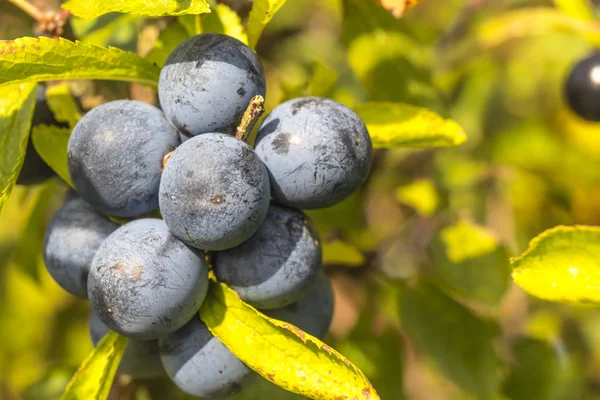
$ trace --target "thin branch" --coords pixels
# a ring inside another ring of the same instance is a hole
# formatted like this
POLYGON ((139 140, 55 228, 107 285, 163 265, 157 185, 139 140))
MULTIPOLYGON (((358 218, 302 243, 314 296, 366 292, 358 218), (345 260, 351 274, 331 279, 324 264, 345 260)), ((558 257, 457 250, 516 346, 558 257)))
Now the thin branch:
POLYGON ((37 7, 30 3, 26 0, 9 0, 10 2, 14 4, 26 13, 36 20, 39 21, 45 18, 45 16, 37 7))

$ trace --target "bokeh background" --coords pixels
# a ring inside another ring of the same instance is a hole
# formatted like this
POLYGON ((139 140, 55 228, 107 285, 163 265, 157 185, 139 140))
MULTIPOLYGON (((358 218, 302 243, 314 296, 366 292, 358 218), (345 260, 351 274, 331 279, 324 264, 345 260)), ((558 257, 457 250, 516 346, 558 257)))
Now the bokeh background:
MULTIPOLYGON (((600 224, 600 125, 582 121, 565 107, 562 88, 570 67, 600 44, 600 22, 579 20, 569 6, 582 0, 425 0, 399 20, 370 0, 289 0, 266 28, 257 48, 268 75, 267 110, 287 99, 308 94, 330 97, 350 106, 366 101, 402 102, 429 108, 460 123, 470 139, 457 148, 378 150, 370 178, 360 192, 334 208, 309 213, 317 224, 324 242, 325 269, 335 289, 335 316, 327 341, 365 371, 384 400, 483 399, 600 399, 600 309, 556 304, 533 299, 511 282, 509 257, 521 254, 535 235, 558 224, 600 224)), ((56 178, 38 186, 17 186, 0 218, 0 399, 56 399, 81 361, 93 349, 87 331, 88 303, 64 293, 46 273, 41 256, 44 227, 65 196, 67 187, 56 178)), ((186 19, 156 19, 111 14, 92 21, 73 19, 65 34, 90 43, 115 46, 151 57, 159 33, 171 29, 165 43, 185 36, 186 19)), ((70 85, 85 110, 110 100, 129 97, 155 103, 155 94, 143 87, 116 82, 88 81, 70 85)), ((119 376, 110 399, 184 399, 165 379, 140 383, 119 376)), ((36 35, 34 21, 5 0, 0 0, 0 40, 36 35)), ((234 399, 300 399, 261 381, 234 399)), ((205 31, 224 31, 227 18, 215 13, 201 17, 205 31)), ((249 1, 224 1, 244 19, 248 14, 249 1)), ((58 0, 30 0, 42 9, 55 10, 58 0)))

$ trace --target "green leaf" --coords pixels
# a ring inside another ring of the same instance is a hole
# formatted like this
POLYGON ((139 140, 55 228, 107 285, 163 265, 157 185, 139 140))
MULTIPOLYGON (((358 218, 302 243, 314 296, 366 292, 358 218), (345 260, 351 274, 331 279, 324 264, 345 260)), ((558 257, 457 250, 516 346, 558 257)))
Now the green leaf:
POLYGON ((83 362, 78 369, 67 386, 60 400, 103 400, 107 399, 115 375, 119 364, 128 341, 126 337, 120 336, 113 332, 110 332, 102 338, 98 345, 83 362))
POLYGON ((514 281, 530 294, 547 300, 563 302, 600 302, 600 257, 600 228, 585 226, 559 226, 544 232, 530 242, 529 247, 520 257, 511 259, 514 281))
POLYGON ((286 0, 255 0, 249 16, 247 27, 249 46, 254 49, 265 27, 279 9, 285 4, 286 0))
POLYGON ((572 17, 580 19, 586 21, 594 21, 595 17, 594 12, 592 8, 592 4, 587 0, 554 0, 556 7, 560 9, 564 13, 572 17))
POLYGON ((384 329, 377 329, 375 319, 368 317, 372 313, 365 311, 349 336, 338 344, 339 350, 353 359, 357 366, 369 376, 383 399, 391 399, 398 400, 403 398, 403 363, 404 357, 403 340, 397 331, 388 326, 384 329))
POLYGON ((514 343, 513 348, 514 365, 503 388, 504 393, 512 400, 528 400, 532 399, 541 400, 549 400, 561 398, 557 389, 560 387, 560 379, 562 374, 563 366, 557 348, 546 341, 532 338, 520 338, 514 343))
POLYGON ((224 4, 218 4, 216 8, 216 12, 223 26, 223 34, 236 38, 245 44, 248 44, 248 36, 244 27, 241 20, 240 16, 233 10, 224 4))
POLYGON ((315 61, 313 64, 313 70, 309 81, 308 92, 309 96, 315 96, 324 97, 335 84, 339 78, 337 72, 333 69, 319 61, 315 61))
POLYGON ((363 103, 354 109, 367 125, 374 147, 381 148, 410 147, 446 147, 459 145, 467 140, 467 136, 461 127, 454 121, 445 119, 433 112, 426 109, 400 103, 363 103))
POLYGON ((493 342, 497 328, 489 322, 481 319, 472 311, 450 297, 431 284, 424 283, 414 288, 403 288, 400 292, 400 308, 402 325, 412 339, 424 353, 428 355, 442 372, 462 389, 482 399, 488 399, 497 392, 499 384, 498 377, 499 361, 494 349, 493 342))
POLYGON ((455 224, 442 229, 432 244, 432 253, 436 269, 447 284, 459 294, 473 300, 484 302, 490 305, 495 305, 499 303, 510 284, 510 266, 508 253, 493 234, 484 227, 475 225, 468 221, 460 221, 455 224))
POLYGON ((14 254, 12 260, 17 266, 35 282, 40 283, 39 266, 42 259, 42 251, 44 240, 44 234, 47 221, 49 205, 57 193, 56 189, 57 185, 55 180, 50 180, 43 185, 37 196, 37 200, 29 215, 25 228, 21 234, 19 242, 14 254))
POLYGON ((89 20, 76 18, 72 18, 71 22, 76 36, 82 43, 91 44, 104 47, 110 44, 120 48, 124 45, 134 36, 138 36, 138 26, 143 22, 143 18, 135 15, 119 14, 111 14, 95 20, 89 20))
POLYGON ((188 33, 183 25, 179 21, 171 24, 160 33, 152 49, 145 58, 152 63, 162 67, 170 54, 180 43, 189 37, 188 33))
POLYGON ((172 16, 194 14, 200 14, 210 12, 210 8, 206 0, 99 0, 69 0, 61 6, 70 11, 76 16, 81 18, 90 19, 112 12, 117 12, 147 16, 172 16))
POLYGON ((419 179, 402 186, 397 189, 395 193, 397 200, 414 208, 422 215, 427 216, 431 216, 437 211, 440 201, 440 199, 436 189, 432 181, 428 179, 419 179))
POLYGON ((200 310, 200 316, 210 329, 211 333, 217 337, 243 362, 268 380, 287 390, 315 399, 363 399, 378 400, 379 397, 365 375, 343 356, 327 345, 290 324, 269 318, 243 302, 235 292, 223 284, 211 281, 208 294, 200 310))
POLYGON ((65 83, 49 86, 46 91, 46 97, 48 105, 57 121, 67 123, 72 129, 82 116, 77 103, 75 99, 71 93, 69 85, 65 83))
POLYGON ((67 149, 69 138, 71 133, 71 129, 58 127, 53 125, 45 125, 41 124, 33 128, 32 139, 35 149, 46 164, 52 168, 59 176, 63 180, 73 189, 73 185, 68 171, 67 158, 67 149))
POLYGON ((23 38, 6 41, 0 41, 0 85, 12 82, 16 83, 55 80, 90 79, 119 80, 135 82, 154 87, 157 86, 160 70, 158 66, 152 64, 136 54, 115 48, 104 48, 79 42, 72 42, 63 38, 55 39, 41 37, 39 38, 23 38))
POLYGON ((35 85, 31 83, 18 85, 9 85, 0 87, 0 202, 0 214, 16 182, 23 163, 27 146, 36 97, 35 85))
POLYGON ((323 264, 342 265, 353 267, 364 265, 365 259, 361 251, 351 244, 338 240, 334 240, 332 241, 325 241, 322 243, 323 247, 323 264))

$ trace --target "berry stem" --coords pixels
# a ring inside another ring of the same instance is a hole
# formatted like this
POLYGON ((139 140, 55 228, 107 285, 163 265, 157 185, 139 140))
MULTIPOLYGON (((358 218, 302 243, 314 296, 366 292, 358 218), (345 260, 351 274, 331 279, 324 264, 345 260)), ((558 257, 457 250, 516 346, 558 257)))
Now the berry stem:
POLYGON ((260 117, 264 112, 264 98, 260 95, 255 95, 251 100, 246 110, 238 127, 237 126, 235 137, 240 140, 245 141, 252 130, 254 126, 260 117))

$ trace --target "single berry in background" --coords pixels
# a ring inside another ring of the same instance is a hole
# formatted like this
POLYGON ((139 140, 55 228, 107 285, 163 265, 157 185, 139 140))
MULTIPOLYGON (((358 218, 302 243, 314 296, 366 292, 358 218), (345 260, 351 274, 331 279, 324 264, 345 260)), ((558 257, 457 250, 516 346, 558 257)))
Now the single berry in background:
POLYGON ((56 282, 66 291, 81 298, 88 298, 87 283, 89 270, 96 252, 106 238, 119 227, 103 215, 95 211, 81 199, 75 198, 66 201, 59 211, 55 214, 46 228, 43 249, 43 257, 47 270, 56 282))
POLYGON ((165 166, 160 182, 160 210, 165 221, 175 236, 188 245, 202 250, 222 250, 237 246, 249 238, 257 231, 264 220, 268 210, 270 193, 268 175, 265 167, 249 145, 231 136, 217 133, 208 133, 188 139, 172 153, 165 166))
POLYGON ((585 119, 591 121, 600 121, 600 52, 596 52, 578 62, 572 69, 566 81, 566 99, 571 109, 580 116, 585 119))
POLYGON ((298 300, 315 281, 321 264, 322 254, 319 237, 309 218, 300 211, 281 206, 271 205, 266 218, 259 230, 248 240, 235 248, 213 253, 213 269, 218 280, 225 283, 239 294, 241 299, 255 307, 263 309, 282 307, 298 300))
POLYGON ((264 121, 258 134, 255 145, 255 151, 265 164, 270 174, 272 195, 275 201, 293 208, 312 209, 329 207, 343 200, 361 186, 368 176, 372 162, 372 145, 366 126, 354 112, 345 106, 334 101, 316 97, 305 97, 288 101, 275 108, 264 121))
MULTIPOLYGON (((28 143, 24 161, 18 178, 16 183, 22 185, 32 185, 40 183, 54 176, 54 171, 44 162, 35 149, 30 136, 28 143)), ((38 85, 37 90, 36 102, 31 126, 34 127, 42 124, 47 125, 66 126, 66 124, 59 124, 56 120, 46 101, 46 91, 44 86, 38 85)))
POLYGON ((170 233, 163 220, 156 219, 140 219, 125 224, 108 237, 103 243, 94 257, 88 280, 88 293, 93 310, 108 328, 130 338, 146 340, 159 338, 175 331, 185 324, 195 315, 202 303, 207 291, 208 283, 208 267, 204 259, 197 256, 186 246, 170 233))
POLYGON ((158 205, 158 192, 163 158, 181 142, 176 130, 166 119, 161 111, 153 106, 139 101, 119 100, 101 105, 88 112, 76 125, 70 138, 68 146, 68 166, 70 175, 77 193, 87 202, 100 212, 121 217, 138 216, 156 209, 158 205))
POLYGON ((257 95, 265 96, 266 90, 265 78, 262 66, 255 52, 238 40, 229 36, 213 33, 206 33, 189 38, 180 44, 169 56, 161 72, 158 91, 161 107, 170 121, 181 131, 189 136, 212 132, 233 134, 251 99, 257 95))
POLYGON ((322 340, 328 332, 333 317, 334 305, 334 299, 331 285, 326 276, 321 272, 316 281, 300 300, 282 308, 262 311, 263 313, 272 318, 287 322, 297 327, 315 337, 322 340))
POLYGON ((237 358, 215 337, 211 334, 207 327, 199 318, 195 317, 181 329, 174 333, 160 339, 160 355, 164 368, 168 375, 178 387, 188 394, 202 398, 225 397, 240 390, 246 382, 252 375, 251 370, 237 358))
MULTIPOLYGON (((159 344, 158 340, 141 340, 129 339, 118 368, 117 373, 122 374, 129 375, 137 379, 146 379, 155 378, 164 374, 164 369, 160 357, 159 344)), ((102 338, 109 333, 109 329, 97 316, 92 310, 89 316, 89 332, 94 347, 96 347, 102 338)))

